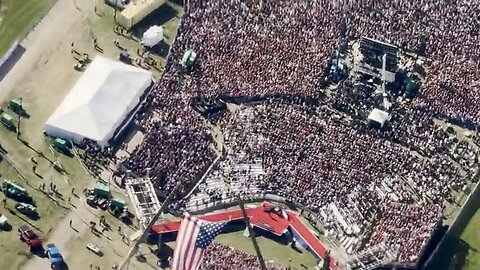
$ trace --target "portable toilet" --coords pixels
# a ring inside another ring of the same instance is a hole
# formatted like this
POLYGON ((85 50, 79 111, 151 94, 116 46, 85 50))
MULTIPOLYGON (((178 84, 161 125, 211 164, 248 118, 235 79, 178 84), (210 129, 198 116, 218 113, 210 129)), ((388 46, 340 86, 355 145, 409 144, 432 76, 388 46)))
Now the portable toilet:
POLYGON ((11 110, 17 113, 21 113, 23 111, 22 102, 20 99, 12 99, 11 101, 10 99, 9 107, 11 110))
POLYGON ((103 197, 110 197, 110 188, 106 185, 100 182, 97 182, 95 186, 94 191, 95 195, 97 195, 103 197))
POLYGON ((113 207, 117 207, 118 209, 123 210, 126 204, 125 201, 119 198, 113 198, 111 201, 111 206, 113 207))
POLYGON ((421 85, 420 81, 415 78, 410 78, 407 80, 406 89, 406 96, 412 98, 410 97, 414 97, 417 94, 419 89, 421 85))
POLYGON ((69 149, 68 144, 66 140, 60 138, 56 138, 53 142, 53 147, 59 151, 65 152, 69 152, 69 149))
POLYGON ((186 51, 182 58, 181 63, 180 61, 181 66, 185 69, 190 69, 193 65, 194 64, 197 57, 197 53, 192 49, 190 49, 186 51))
POLYGON ((0 117, 0 120, 3 125, 10 129, 15 129, 15 126, 13 118, 10 114, 6 113, 2 113, 0 117))

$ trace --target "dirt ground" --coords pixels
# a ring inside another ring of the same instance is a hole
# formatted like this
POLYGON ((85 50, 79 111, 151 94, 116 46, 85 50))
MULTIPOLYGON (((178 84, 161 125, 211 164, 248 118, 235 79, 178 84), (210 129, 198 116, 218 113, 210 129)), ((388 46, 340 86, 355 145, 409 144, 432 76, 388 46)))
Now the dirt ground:
MULTIPOLYGON (((23 177, 7 171, 5 161, 0 161, 0 174, 11 176, 27 187, 39 204, 38 209, 43 218, 31 223, 43 231, 39 233, 46 243, 55 243, 65 258, 70 270, 81 270, 90 269, 86 262, 97 265, 102 269, 110 269, 113 264, 119 263, 130 247, 124 243, 117 231, 119 224, 118 220, 109 214, 97 211, 86 205, 81 190, 94 184, 95 180, 83 170, 77 159, 63 156, 49 150, 49 145, 41 135, 44 124, 75 83, 82 73, 72 69, 76 62, 71 53, 72 48, 83 53, 88 53, 92 58, 98 53, 94 48, 92 39, 96 38, 105 56, 116 60, 120 51, 114 44, 115 38, 134 57, 139 46, 138 39, 119 36, 113 32, 113 10, 101 1, 57 0, 56 4, 21 44, 27 51, 0 83, 0 102, 4 108, 7 100, 14 98, 22 98, 23 104, 30 116, 21 120, 21 138, 24 143, 17 139, 15 134, 0 127, 0 144, 7 149, 9 158, 19 169, 23 177), (58 207, 37 188, 40 183, 54 182, 64 197, 58 207), (104 214, 113 229, 97 236, 91 233, 88 225, 90 221, 98 221, 98 217, 104 214), (85 248, 87 243, 97 244, 103 250, 104 256, 100 258, 85 248), (66 169, 69 175, 61 175, 53 169, 52 161, 59 161, 66 169), (37 175, 33 173, 30 159, 33 155, 38 161, 37 175), (70 191, 74 187, 79 197, 70 196, 70 191), (40 158, 34 151, 43 153, 47 158, 40 158), (66 201, 67 196, 72 198, 71 204, 66 201), (72 227, 68 224, 72 221, 72 227)), ((50 269, 47 259, 29 255, 26 251, 19 252, 26 247, 17 239, 15 226, 11 232, 1 232, 2 250, 8 248, 9 252, 1 252, 0 257, 1 265, 11 265, 4 270, 16 269, 27 270, 50 269), (17 266, 23 261, 22 267, 17 266)), ((181 7, 174 3, 167 3, 156 16, 151 16, 138 31, 144 30, 148 25, 159 24, 165 27, 165 44, 172 44, 175 36, 175 30, 181 15, 181 7)), ((167 52, 169 46, 163 46, 161 54, 152 56, 160 63, 155 69, 151 69, 156 79, 160 76, 167 52)), ((157 262, 153 255, 147 254, 148 263, 141 263, 133 260, 127 269, 150 269, 157 262)), ((122 232, 129 237, 138 228, 122 225, 122 232)), ((125 198, 124 194, 117 193, 118 196, 125 198)), ((13 220, 15 216, 8 216, 13 220)))

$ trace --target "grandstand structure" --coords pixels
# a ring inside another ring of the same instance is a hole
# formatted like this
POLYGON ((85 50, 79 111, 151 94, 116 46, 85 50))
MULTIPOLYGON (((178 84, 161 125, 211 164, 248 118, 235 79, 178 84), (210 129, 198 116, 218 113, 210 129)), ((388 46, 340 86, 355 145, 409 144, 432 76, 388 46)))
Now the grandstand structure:
POLYGON ((125 188, 131 201, 135 207, 135 211, 136 215, 144 229, 146 229, 148 224, 156 214, 160 211, 161 205, 151 181, 149 178, 130 178, 125 181, 125 188))

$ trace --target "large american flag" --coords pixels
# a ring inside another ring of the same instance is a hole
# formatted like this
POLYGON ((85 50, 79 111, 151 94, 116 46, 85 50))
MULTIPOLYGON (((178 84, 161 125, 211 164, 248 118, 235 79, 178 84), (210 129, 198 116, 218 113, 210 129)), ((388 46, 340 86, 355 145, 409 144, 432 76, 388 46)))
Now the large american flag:
POLYGON ((225 224, 225 222, 221 223, 210 222, 198 219, 185 212, 184 218, 181 223, 178 233, 172 266, 172 270, 195 270, 199 268, 203 259, 206 248, 221 231, 225 224))

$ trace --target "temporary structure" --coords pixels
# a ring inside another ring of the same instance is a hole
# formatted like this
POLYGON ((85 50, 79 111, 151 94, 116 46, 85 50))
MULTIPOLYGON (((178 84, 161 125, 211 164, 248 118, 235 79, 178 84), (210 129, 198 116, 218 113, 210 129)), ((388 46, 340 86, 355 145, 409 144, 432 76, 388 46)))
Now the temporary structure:
POLYGON ((124 9, 124 10, 117 15, 116 23, 127 29, 129 29, 136 24, 153 12, 166 3, 166 0, 131 0, 128 5, 124 9))
POLYGON ((92 139, 102 146, 107 146, 110 139, 114 136, 117 129, 121 127, 128 115, 139 103, 142 96, 152 83, 152 74, 148 71, 99 56, 97 56, 64 99, 60 105, 47 121, 45 128, 47 135, 73 141, 75 143, 81 143, 84 138, 92 139))
POLYGON ((110 190, 109 186, 106 185, 100 182, 97 182, 94 188, 94 193, 97 195, 104 197, 110 197, 110 190))
POLYGON ((154 25, 149 28, 146 32, 144 32, 141 43, 145 46, 148 47, 152 47, 156 45, 163 40, 163 27, 161 26, 154 25))
POLYGON ((384 126, 385 122, 389 121, 391 117, 388 113, 388 112, 375 108, 369 113, 368 120, 371 123, 373 123, 382 127, 384 126))

